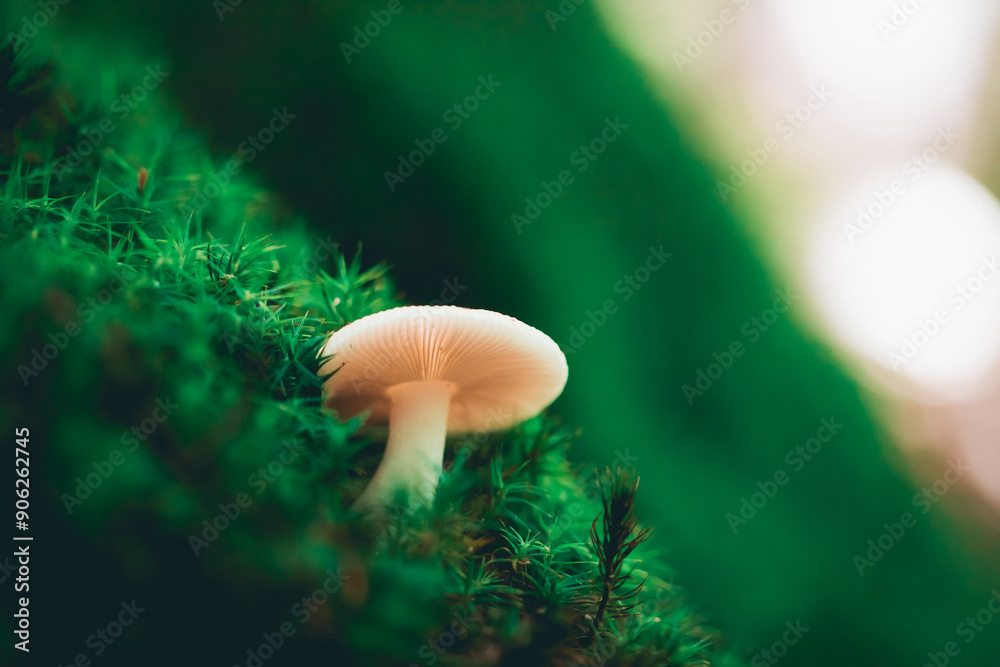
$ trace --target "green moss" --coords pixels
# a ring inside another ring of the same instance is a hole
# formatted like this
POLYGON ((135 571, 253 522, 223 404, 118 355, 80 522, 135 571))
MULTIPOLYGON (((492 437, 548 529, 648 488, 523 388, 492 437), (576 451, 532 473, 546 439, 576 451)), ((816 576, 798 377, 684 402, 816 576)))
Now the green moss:
MULTIPOLYGON (((271 632, 284 621, 305 629, 298 641, 336 648, 352 664, 560 664, 677 665, 735 664, 678 598, 667 567, 644 547, 632 511, 635 490, 628 471, 609 472, 600 480, 572 468, 567 457, 573 434, 550 416, 540 416, 506 433, 455 440, 433 508, 412 508, 400 497, 396 515, 387 525, 364 524, 346 510, 378 463, 382 444, 322 411, 317 355, 324 337, 351 320, 398 305, 387 267, 344 256, 256 182, 245 164, 224 188, 209 185, 238 156, 217 160, 156 88, 127 118, 112 117, 114 101, 143 80, 144 64, 125 59, 84 67, 69 46, 45 66, 23 55, 9 67, 7 90, 22 103, 3 138, 3 198, 0 204, 0 294, 7 310, 0 326, 0 358, 18 373, 5 388, 10 414, 43 414, 52 463, 44 481, 80 533, 115 536, 105 546, 130 578, 168 577, 186 542, 186 558, 233 590, 333 591, 315 609, 299 604, 272 609, 268 617, 241 621, 271 632)), ((166 627, 147 631, 152 642, 166 641, 166 627)))

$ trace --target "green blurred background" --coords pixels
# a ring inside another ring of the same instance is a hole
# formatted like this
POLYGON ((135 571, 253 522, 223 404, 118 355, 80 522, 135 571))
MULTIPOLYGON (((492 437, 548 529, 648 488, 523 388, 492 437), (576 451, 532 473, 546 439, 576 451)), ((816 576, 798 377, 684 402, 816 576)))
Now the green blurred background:
MULTIPOLYGON (((682 131, 649 90, 638 67, 616 48, 590 2, 582 4, 553 30, 545 14, 556 2, 402 2, 398 14, 386 14, 388 3, 243 3, 223 6, 219 2, 67 3, 57 17, 58 30, 94 39, 109 56, 135 51, 171 72, 164 85, 222 157, 266 124, 276 107, 296 116, 250 166, 287 204, 348 250, 361 243, 366 264, 387 261, 404 300, 413 303, 447 302, 508 313, 547 332, 567 350, 571 381, 552 410, 568 425, 581 427, 574 456, 581 466, 606 466, 628 455, 641 474, 639 511, 688 596, 754 664, 774 664, 757 652, 781 640, 788 621, 810 629, 779 661, 785 665, 921 665, 952 640, 962 645, 954 664, 992 666, 1000 648, 1000 620, 965 645, 955 626, 984 607, 1000 581, 997 534, 971 505, 951 499, 919 519, 880 561, 860 576, 854 560, 912 505, 919 483, 903 478, 901 457, 876 425, 856 386, 826 350, 796 326, 796 307, 753 337, 745 327, 769 308, 781 290, 804 291, 772 279, 743 229, 713 195, 713 178, 686 148, 682 131), (789 482, 735 534, 726 517, 782 469, 789 482), (385 175, 440 127, 447 137, 414 173, 390 191, 385 175), (689 401, 682 390, 737 341, 747 349, 703 394, 689 401), (786 462, 786 454, 815 435, 824 418, 844 426, 800 472, 786 462), (574 180, 528 225, 512 221, 565 169, 574 180), (458 127, 447 111, 475 93, 481 77, 500 83, 458 127), (593 162, 576 153, 605 129, 607 118, 626 126, 593 162), (344 48, 374 16, 392 18, 348 60, 344 48), (671 256, 636 289, 627 282, 660 246, 671 256)), ((36 10, 34 3, 11 3, 8 18, 36 10)))

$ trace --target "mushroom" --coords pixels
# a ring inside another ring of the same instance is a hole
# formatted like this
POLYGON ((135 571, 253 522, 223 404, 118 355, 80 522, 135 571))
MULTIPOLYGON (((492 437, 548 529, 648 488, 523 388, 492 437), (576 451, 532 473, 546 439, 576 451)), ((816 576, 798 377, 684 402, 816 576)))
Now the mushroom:
POLYGON ((496 312, 450 306, 408 306, 386 310, 357 320, 332 333, 320 355, 329 358, 320 369, 321 378, 331 374, 324 384, 325 406, 336 411, 343 420, 368 413, 365 424, 389 423, 389 433, 383 458, 368 486, 354 504, 356 511, 375 511, 390 505, 400 490, 412 497, 418 493, 425 504, 432 500, 442 469, 446 435, 501 430, 533 417, 555 400, 564 388, 568 373, 566 358, 556 343, 544 333, 511 317, 496 312))

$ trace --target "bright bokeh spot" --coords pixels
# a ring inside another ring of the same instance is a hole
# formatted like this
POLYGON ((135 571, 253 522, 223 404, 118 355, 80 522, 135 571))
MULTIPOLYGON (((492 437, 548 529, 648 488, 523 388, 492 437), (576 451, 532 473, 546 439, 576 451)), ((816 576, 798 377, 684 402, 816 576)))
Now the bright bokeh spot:
POLYGON ((821 84, 832 90, 836 99, 825 112, 823 121, 831 139, 860 155, 887 154, 920 145, 930 129, 951 124, 964 125, 975 111, 975 100, 989 61, 998 3, 984 0, 954 0, 944 3, 890 0, 826 0, 804 3, 793 0, 766 0, 760 4, 763 32, 770 33, 771 39, 756 39, 748 53, 758 63, 754 73, 761 93, 793 90, 821 84))
POLYGON ((869 183, 835 200, 823 216, 807 258, 807 273, 820 310, 832 332, 850 347, 894 370, 905 374, 932 392, 954 396, 971 389, 996 358, 1000 347, 1000 206, 985 188, 956 167, 941 165, 911 183, 901 179, 869 183))

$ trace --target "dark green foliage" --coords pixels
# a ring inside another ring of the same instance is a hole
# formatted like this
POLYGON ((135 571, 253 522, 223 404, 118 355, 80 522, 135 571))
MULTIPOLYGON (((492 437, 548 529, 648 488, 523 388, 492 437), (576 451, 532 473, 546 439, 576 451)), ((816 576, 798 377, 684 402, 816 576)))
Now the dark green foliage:
MULTIPOLYGON (((635 485, 625 474, 603 481, 583 479, 566 459, 572 434, 543 415, 505 433, 471 436, 452 443, 435 505, 411 510, 402 497, 395 517, 383 527, 359 522, 347 509, 379 462, 380 439, 323 411, 317 354, 326 335, 350 321, 398 304, 384 265, 365 268, 359 251, 349 260, 335 251, 317 268, 315 249, 330 242, 315 238, 245 172, 204 205, 194 204, 220 168, 157 92, 78 162, 73 156, 118 92, 129 89, 142 70, 138 64, 117 60, 98 73, 100 87, 56 67, 48 98, 37 98, 34 74, 21 75, 8 49, 4 54, 8 96, 2 110, 19 120, 4 127, 4 146, 19 147, 4 159, 0 224, 0 356, 5 370, 3 426, 28 418, 49 464, 38 483, 76 534, 116 565, 117 580, 102 583, 125 598, 158 582, 198 575, 222 587, 221 599, 184 600, 187 607, 229 608, 203 631, 221 660, 245 660, 246 648, 287 621, 296 629, 295 648, 284 648, 280 665, 295 653, 300 664, 324 664, 330 654, 341 664, 682 665, 731 664, 689 610, 679 604, 666 567, 640 548, 646 534, 633 515, 635 485), (56 107, 55 96, 73 99, 88 119, 68 111, 55 122, 22 116, 56 107), (77 484, 117 454, 113 471, 85 495, 77 484), (306 614, 296 601, 315 594, 328 581, 328 594, 306 614), (252 597, 274 603, 245 611, 235 601, 252 597)), ((103 662, 142 654, 141 664, 159 664, 161 646, 183 655, 170 627, 185 620, 171 617, 136 626, 131 642, 103 662)), ((70 632, 59 656, 64 659, 83 647, 70 632)))
POLYGON ((597 517, 591 527, 591 543, 598 556, 600 579, 604 584, 594 621, 595 631, 600 628, 606 612, 613 617, 626 617, 636 607, 633 601, 641 591, 643 582, 636 584, 631 583, 631 570, 625 569, 626 560, 638 546, 648 539, 650 529, 637 531, 637 520, 634 515, 635 495, 639 479, 632 482, 629 476, 619 471, 614 474, 609 470, 605 479, 602 499, 601 530, 597 528, 597 517))
MULTIPOLYGON (((50 70, 50 66, 39 66, 31 61, 28 50, 17 51, 8 44, 7 48, 0 49, 0 128, 16 128, 34 112, 38 109, 45 98, 50 70)), ((11 138, 5 130, 0 146, 5 154, 13 149, 9 142, 11 138)))

